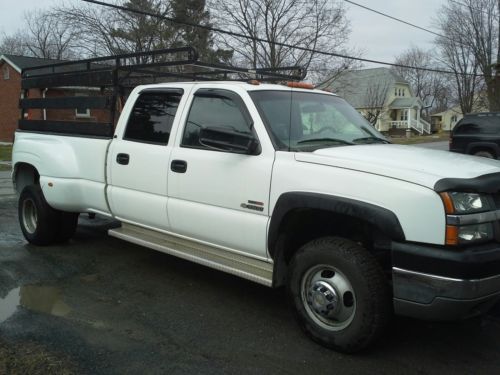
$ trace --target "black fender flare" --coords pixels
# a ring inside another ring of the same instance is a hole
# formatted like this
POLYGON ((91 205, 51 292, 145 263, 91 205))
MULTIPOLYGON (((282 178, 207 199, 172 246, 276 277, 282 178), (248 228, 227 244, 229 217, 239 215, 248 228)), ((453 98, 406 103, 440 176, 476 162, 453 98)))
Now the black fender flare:
POLYGON ((500 156, 500 148, 497 144, 493 142, 482 141, 478 141, 476 142, 471 142, 467 145, 466 150, 466 154, 472 154, 472 150, 476 148, 487 149, 492 150, 495 154, 496 158, 500 156))
POLYGON ((281 195, 277 201, 272 214, 268 234, 268 248, 270 256, 274 259, 276 246, 278 239, 280 226, 287 214, 296 209, 318 209, 359 219, 368 223, 374 226, 393 240, 401 242, 405 240, 404 232, 396 215, 391 211, 382 207, 361 201, 335 196, 325 194, 305 192, 288 192, 281 195))

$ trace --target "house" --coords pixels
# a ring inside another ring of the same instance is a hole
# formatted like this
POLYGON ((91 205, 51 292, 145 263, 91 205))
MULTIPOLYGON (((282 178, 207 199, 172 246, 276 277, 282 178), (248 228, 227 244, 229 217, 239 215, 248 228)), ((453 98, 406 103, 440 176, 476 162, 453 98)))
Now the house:
POLYGON ((389 68, 374 68, 346 71, 318 87, 334 92, 345 99, 380 131, 392 133, 404 133, 408 130, 412 130, 421 134, 431 134, 431 125, 420 117, 421 110, 424 106, 423 102, 413 94, 412 90, 407 81, 389 68))
MULTIPOLYGON (((460 106, 455 106, 450 108, 445 111, 437 113, 431 115, 431 122, 433 129, 447 131, 451 131, 459 120, 461 120, 464 116, 460 106)), ((474 101, 471 113, 489 112, 489 107, 487 99, 487 94, 484 92, 480 92, 474 96, 474 101)))
POLYGON ((456 106, 441 112, 437 113, 431 115, 431 123, 433 128, 437 131, 441 130, 446 131, 451 131, 454 127, 458 121, 464 117, 462 112, 460 106, 456 106))
MULTIPOLYGON (((8 54, 0 55, 0 141, 12 142, 21 112, 19 108, 19 102, 22 93, 21 86, 21 74, 23 69, 62 62, 58 60, 21 56, 8 54)), ((99 122, 109 117, 109 112, 101 110, 95 110, 91 111, 85 108, 77 108, 73 109, 35 109, 29 110, 26 114, 30 119, 39 120, 74 121, 99 122)), ((60 96, 91 96, 99 94, 99 88, 58 87, 47 89, 30 89, 27 96, 31 98, 51 97, 60 96)))

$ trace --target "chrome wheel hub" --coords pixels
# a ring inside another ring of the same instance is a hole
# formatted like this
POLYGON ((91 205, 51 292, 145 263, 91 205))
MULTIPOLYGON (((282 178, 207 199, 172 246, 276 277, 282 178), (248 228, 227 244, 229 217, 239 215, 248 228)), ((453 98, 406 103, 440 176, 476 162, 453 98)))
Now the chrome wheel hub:
POLYGON ((326 329, 334 331, 343 329, 351 323, 354 317, 356 309, 356 301, 353 287, 348 279, 341 271, 334 267, 327 265, 319 265, 309 269, 303 276, 301 284, 301 295, 303 304, 308 315, 315 323, 326 329))
POLYGON ((38 218, 37 211, 34 201, 30 199, 26 199, 23 203, 22 210, 22 218, 25 230, 30 234, 32 234, 36 231, 37 227, 38 218))
POLYGON ((338 297, 337 293, 333 287, 329 284, 323 281, 318 281, 313 284, 307 294, 307 300, 308 304, 312 307, 315 312, 325 317, 333 314, 338 306, 338 297))

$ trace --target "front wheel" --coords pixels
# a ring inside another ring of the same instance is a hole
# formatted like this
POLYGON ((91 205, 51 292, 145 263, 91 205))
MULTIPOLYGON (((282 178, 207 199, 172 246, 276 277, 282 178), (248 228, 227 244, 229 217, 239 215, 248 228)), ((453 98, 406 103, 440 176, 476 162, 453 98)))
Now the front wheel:
POLYGON ((312 339, 327 347, 344 352, 356 352, 368 346, 383 332, 389 320, 391 313, 390 295, 387 281, 380 266, 371 254, 358 244, 347 239, 335 237, 325 237, 307 243, 296 253, 291 262, 288 289, 289 298, 294 307, 299 324, 312 339))

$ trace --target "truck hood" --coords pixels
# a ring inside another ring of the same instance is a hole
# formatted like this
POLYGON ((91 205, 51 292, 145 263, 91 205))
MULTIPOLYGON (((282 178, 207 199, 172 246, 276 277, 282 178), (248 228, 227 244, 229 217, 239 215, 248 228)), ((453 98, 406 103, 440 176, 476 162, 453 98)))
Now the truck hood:
POLYGON ((406 181, 424 186, 433 189, 438 181, 445 179, 472 179, 486 174, 500 173, 500 161, 467 155, 429 149, 413 146, 388 144, 384 145, 364 145, 348 146, 320 149, 310 153, 296 153, 294 158, 298 161, 354 170, 388 177, 406 181))

